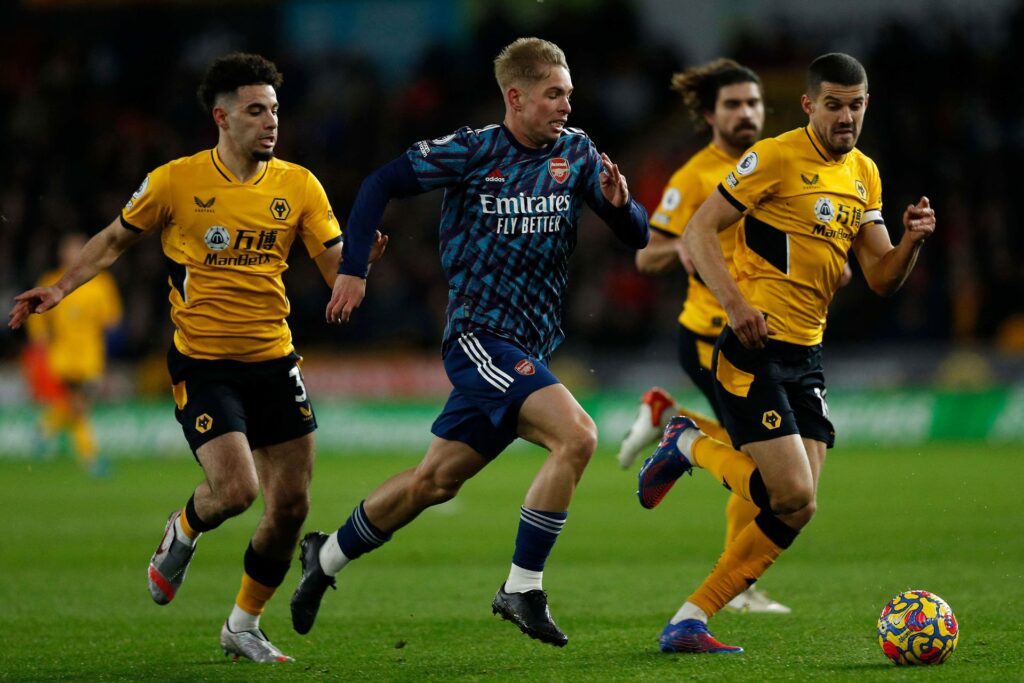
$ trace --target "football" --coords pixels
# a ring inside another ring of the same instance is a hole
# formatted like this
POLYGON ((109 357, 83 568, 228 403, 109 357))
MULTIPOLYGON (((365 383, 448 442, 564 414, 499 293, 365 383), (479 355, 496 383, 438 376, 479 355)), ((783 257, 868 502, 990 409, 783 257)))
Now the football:
POLYGON ((878 620, 877 628, 878 642, 885 656, 896 665, 920 665, 941 664, 950 656, 956 647, 959 636, 958 623, 950 606, 938 596, 923 590, 911 590, 900 593, 886 604, 878 620))

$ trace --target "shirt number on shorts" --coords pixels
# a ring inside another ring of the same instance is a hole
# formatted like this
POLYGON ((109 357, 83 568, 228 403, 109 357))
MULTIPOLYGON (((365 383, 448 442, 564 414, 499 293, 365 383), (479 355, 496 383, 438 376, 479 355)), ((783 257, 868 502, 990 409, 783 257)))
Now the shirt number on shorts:
POLYGON ((307 399, 307 392, 303 382, 299 368, 295 365, 287 374, 295 380, 297 391, 295 398, 295 402, 305 402, 307 399))
POLYGON ((829 411, 828 406, 826 400, 826 396, 827 390, 817 387, 813 389, 815 395, 820 399, 822 415, 825 417, 829 417, 829 411))

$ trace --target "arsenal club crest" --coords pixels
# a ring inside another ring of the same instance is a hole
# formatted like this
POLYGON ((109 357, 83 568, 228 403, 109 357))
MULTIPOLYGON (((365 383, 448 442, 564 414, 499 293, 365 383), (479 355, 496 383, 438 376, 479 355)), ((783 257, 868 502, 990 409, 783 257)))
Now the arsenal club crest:
POLYGON ((533 375, 535 372, 535 368, 533 364, 530 360, 524 358, 517 363, 514 368, 516 372, 522 375, 527 376, 533 375))
POLYGON ((554 180, 560 184, 564 183, 569 178, 570 172, 570 167, 568 162, 565 158, 557 157, 549 160, 548 165, 548 169, 549 173, 554 180))

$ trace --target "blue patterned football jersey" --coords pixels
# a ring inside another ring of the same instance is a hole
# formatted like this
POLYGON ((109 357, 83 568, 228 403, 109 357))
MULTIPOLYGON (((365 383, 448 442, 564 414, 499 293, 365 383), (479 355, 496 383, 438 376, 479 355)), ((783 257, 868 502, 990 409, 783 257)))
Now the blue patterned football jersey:
POLYGON ((445 188, 439 234, 441 261, 450 285, 444 337, 444 348, 461 333, 478 328, 514 342, 538 358, 547 359, 564 338, 561 323, 564 293, 568 282, 568 259, 577 244, 577 229, 583 202, 598 210, 610 206, 600 190, 601 157, 589 137, 578 129, 566 128, 556 142, 542 150, 521 146, 503 125, 491 125, 477 130, 465 127, 446 137, 422 141, 409 148, 405 153, 423 191, 445 188))

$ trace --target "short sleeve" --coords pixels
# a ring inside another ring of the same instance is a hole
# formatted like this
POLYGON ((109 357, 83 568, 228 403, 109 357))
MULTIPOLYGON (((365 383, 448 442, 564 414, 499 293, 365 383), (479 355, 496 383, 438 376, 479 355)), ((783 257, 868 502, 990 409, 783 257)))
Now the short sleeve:
POLYGON ((774 139, 765 139, 755 144, 740 160, 737 165, 726 177, 719 186, 719 190, 740 212, 745 212, 776 193, 780 187, 782 174, 782 157, 778 142, 774 139))
POLYGON ((876 166, 872 160, 867 159, 868 168, 866 173, 867 179, 865 210, 861 223, 862 226, 874 223, 883 223, 882 212, 882 192, 880 174, 876 166))
POLYGON ((421 187, 426 191, 458 184, 462 179, 467 163, 473 155, 479 143, 479 135, 470 127, 464 127, 451 134, 443 137, 418 142, 407 149, 405 154, 421 187))
POLYGON ((651 226, 663 232, 680 237, 690 219, 707 197, 696 177, 684 168, 673 174, 663 193, 660 203, 650 219, 651 226))
POLYGON ((307 174, 304 208, 299 227, 299 233, 310 257, 315 258, 325 250, 341 240, 341 230, 323 187, 313 173, 307 174))
POLYGON ((128 201, 121 213, 121 222, 124 227, 137 232, 145 232, 161 229, 169 223, 172 213, 170 202, 170 174, 168 165, 163 165, 149 173, 128 201))

